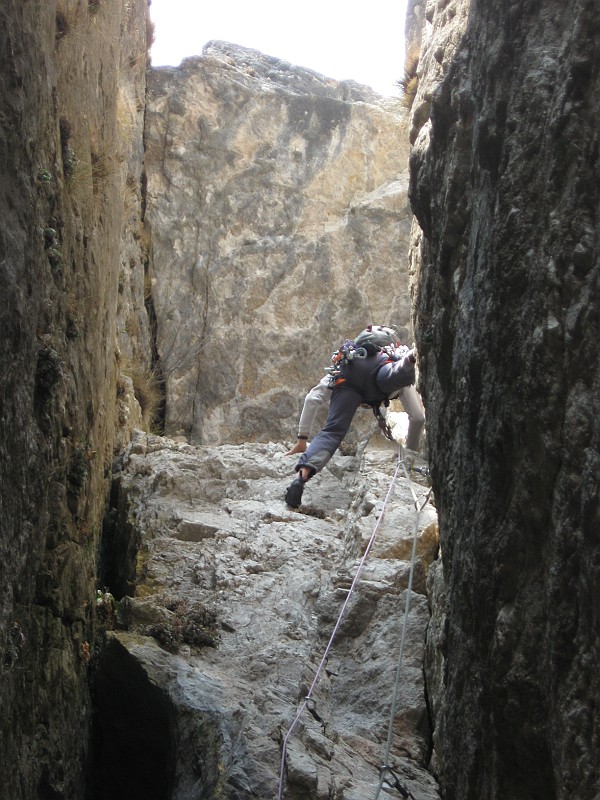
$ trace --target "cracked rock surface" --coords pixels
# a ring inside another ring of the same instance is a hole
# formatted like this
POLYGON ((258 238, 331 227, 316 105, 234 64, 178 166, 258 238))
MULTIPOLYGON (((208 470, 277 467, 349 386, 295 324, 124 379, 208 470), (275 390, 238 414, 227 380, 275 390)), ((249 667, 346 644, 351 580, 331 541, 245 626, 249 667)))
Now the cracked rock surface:
MULTIPOLYGON (((293 460, 278 443, 201 448, 138 432, 123 460, 115 511, 118 535, 130 537, 129 562, 113 567, 113 581, 134 588, 120 602, 118 629, 112 632, 97 675, 99 730, 105 730, 97 751, 112 755, 112 769, 100 770, 107 787, 114 792, 127 783, 128 757, 116 771, 114 759, 120 748, 119 689, 135 674, 139 706, 155 710, 141 732, 122 727, 124 739, 147 738, 163 744, 144 748, 155 755, 145 774, 159 768, 174 797, 277 797, 283 737, 287 737, 283 792, 285 798, 373 798, 386 743, 407 596, 413 535, 417 529, 416 557, 389 763, 402 784, 420 798, 439 798, 435 782, 427 770, 431 737, 423 683, 423 647, 429 612, 424 577, 437 552, 436 512, 428 497, 427 481, 413 469, 415 458, 398 465, 398 449, 379 435, 354 455, 336 455, 330 468, 309 482, 299 511, 286 507, 282 495, 292 476, 293 460), (376 539, 356 581, 357 568, 374 529, 376 539), (309 703, 289 731, 316 677, 309 703), (397 473, 383 517, 382 506, 396 468, 397 473), (319 668, 336 624, 337 630, 327 658, 319 668), (422 509, 417 520, 415 498, 422 509)), ((140 718, 134 708, 128 720, 140 718)))

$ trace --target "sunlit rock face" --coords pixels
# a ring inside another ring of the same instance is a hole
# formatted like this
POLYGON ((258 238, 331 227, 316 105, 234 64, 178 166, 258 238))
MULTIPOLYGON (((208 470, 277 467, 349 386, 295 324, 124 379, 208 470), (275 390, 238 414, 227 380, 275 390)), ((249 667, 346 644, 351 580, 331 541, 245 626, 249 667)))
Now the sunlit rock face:
POLYGON ((593 3, 500 4, 483 0, 462 11, 457 3, 427 4, 433 26, 442 11, 465 15, 464 33, 446 62, 431 100, 429 120, 417 121, 411 158, 411 201, 422 231, 422 246, 416 270, 416 336, 418 344, 446 586, 437 590, 447 609, 447 623, 435 625, 439 641, 429 654, 440 693, 435 703, 438 770, 445 798, 594 798, 598 797, 599 701, 599 546, 600 403, 598 283, 600 272, 598 245, 599 124, 598 21, 593 3))
POLYGON ((411 338, 407 256, 411 216, 407 201, 407 143, 405 111, 397 100, 386 99, 353 82, 338 82, 255 51, 222 43, 210 43, 201 57, 186 59, 179 68, 157 69, 150 72, 146 138, 147 196, 146 220, 151 230, 153 254, 152 291, 157 317, 157 347, 167 387, 166 429, 168 434, 183 434, 196 443, 266 441, 294 433, 300 403, 307 389, 318 381, 336 346, 371 322, 396 323, 405 342, 411 338))

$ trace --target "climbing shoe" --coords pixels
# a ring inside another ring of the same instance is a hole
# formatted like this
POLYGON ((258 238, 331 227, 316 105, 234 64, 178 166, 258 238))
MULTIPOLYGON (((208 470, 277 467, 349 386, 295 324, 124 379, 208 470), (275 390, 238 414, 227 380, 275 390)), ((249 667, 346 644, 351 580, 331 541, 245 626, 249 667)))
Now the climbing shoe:
POLYGON ((300 506, 305 483, 300 475, 293 480, 293 481, 286 491, 285 496, 285 501, 287 505, 293 508, 296 508, 300 506))

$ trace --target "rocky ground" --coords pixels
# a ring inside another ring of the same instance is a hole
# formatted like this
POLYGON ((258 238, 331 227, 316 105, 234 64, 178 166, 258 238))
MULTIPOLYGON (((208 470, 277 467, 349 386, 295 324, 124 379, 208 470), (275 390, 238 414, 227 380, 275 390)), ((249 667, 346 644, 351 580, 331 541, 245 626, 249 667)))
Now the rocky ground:
POLYGON ((199 448, 138 432, 125 456, 115 484, 113 553, 121 554, 104 568, 114 587, 128 594, 120 601, 116 622, 97 670, 96 770, 102 798, 119 796, 131 781, 164 782, 169 797, 275 798, 278 793, 283 738, 286 742, 284 797, 371 799, 377 787, 379 767, 383 762, 401 639, 415 525, 419 535, 389 764, 402 784, 421 800, 439 798, 436 784, 425 768, 431 754, 431 734, 423 681, 423 649, 429 610, 425 590, 426 571, 437 554, 437 519, 420 459, 408 459, 398 466, 398 449, 378 433, 359 455, 337 455, 328 469, 307 486, 304 504, 296 512, 285 505, 282 494, 291 477, 294 460, 279 443, 199 448), (376 538, 349 599, 348 595, 366 546, 375 530, 376 538), (326 662, 319 668, 342 608, 343 613, 326 662), (398 471, 383 517, 381 507, 397 467, 398 471), (293 720, 307 695, 309 699, 292 731, 293 720), (423 507, 417 521, 415 501, 423 507))

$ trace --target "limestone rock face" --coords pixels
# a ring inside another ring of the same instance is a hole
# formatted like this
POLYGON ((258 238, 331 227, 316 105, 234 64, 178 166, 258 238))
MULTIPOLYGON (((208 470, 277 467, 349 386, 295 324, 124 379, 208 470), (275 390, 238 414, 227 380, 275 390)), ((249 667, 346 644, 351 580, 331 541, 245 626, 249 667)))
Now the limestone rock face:
POLYGON ((335 347, 371 322, 396 323, 405 342, 411 338, 407 259, 411 215, 407 202, 407 149, 405 112, 398 104, 352 82, 337 82, 254 51, 215 41, 206 47, 202 56, 185 60, 181 67, 150 71, 146 140, 148 186, 146 219, 151 229, 153 254, 152 290, 157 319, 157 346, 167 387, 166 431, 186 435, 195 443, 265 441, 294 433, 301 401, 306 391, 320 379, 335 347))
POLYGON ((464 33, 470 6, 470 0, 409 0, 407 7, 406 32, 408 49, 417 47, 419 58, 417 70, 418 90, 410 111, 410 141, 413 145, 423 129, 428 130, 431 105, 435 92, 453 60, 464 33))
POLYGON ((164 795, 177 800, 200 797, 247 798, 278 797, 283 742, 286 738, 283 798, 373 797, 384 758, 404 622, 414 540, 416 555, 388 765, 416 798, 437 800, 437 785, 425 768, 430 755, 430 732, 422 669, 425 629, 430 617, 424 578, 437 549, 437 516, 418 473, 398 468, 397 449, 380 436, 356 456, 335 455, 330 467, 308 484, 300 512, 286 508, 282 494, 291 474, 291 460, 280 445, 270 443, 235 446, 197 447, 139 433, 125 454, 114 494, 115 541, 105 576, 122 595, 117 629, 112 633, 98 665, 95 692, 97 701, 95 770, 98 798, 120 797, 128 784, 166 787, 164 795), (359 574, 361 558, 372 536, 375 540, 359 574))
POLYGON ((448 610, 446 625, 436 625, 438 645, 433 647, 431 663, 446 659, 432 671, 443 678, 445 700, 435 704, 439 775, 446 798, 597 798, 600 727, 595 709, 600 701, 598 587, 600 581, 598 479, 600 472, 600 377, 598 295, 600 272, 598 221, 600 86, 597 55, 598 21, 594 3, 500 4, 486 0, 472 5, 464 31, 433 94, 429 122, 419 127, 411 157, 411 200, 423 234, 416 276, 416 327, 434 487, 439 515, 445 585, 435 582, 448 610))
MULTIPOLYGON (((0 593, 0 797, 10 800, 84 797, 91 716, 89 676, 95 636, 96 563, 115 447, 130 422, 126 385, 117 408, 117 332, 118 326, 119 265, 123 239, 130 240, 125 260, 128 277, 142 262, 124 217, 140 219, 140 203, 123 210, 124 186, 139 183, 146 57, 147 0, 117 0, 29 3, 7 0, 0 7, 0 287, 0 593)), ((140 313, 130 313, 119 342, 136 329, 143 344, 143 298, 140 313)), ((142 280, 137 273, 130 285, 140 287, 142 280)))

